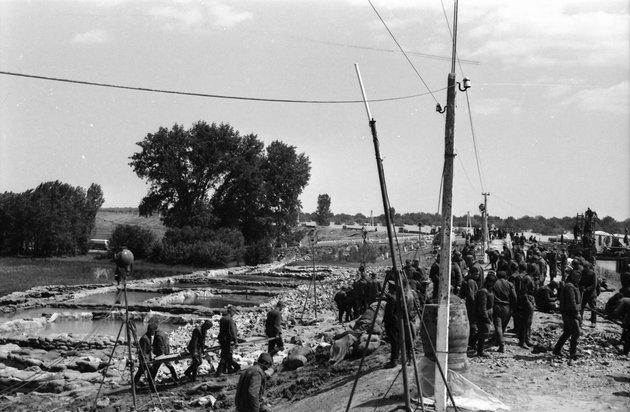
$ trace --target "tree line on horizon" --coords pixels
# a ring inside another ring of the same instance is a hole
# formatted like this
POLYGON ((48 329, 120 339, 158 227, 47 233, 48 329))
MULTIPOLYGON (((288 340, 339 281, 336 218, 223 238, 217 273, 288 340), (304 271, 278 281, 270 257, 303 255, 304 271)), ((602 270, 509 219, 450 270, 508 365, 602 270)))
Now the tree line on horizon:
MULTIPOLYGON (((566 232, 572 232, 576 222, 576 217, 548 218, 541 216, 532 217, 527 215, 519 218, 510 217, 504 218, 488 215, 488 225, 494 225, 509 232, 520 233, 530 231, 544 235, 559 235, 566 232)), ((300 213, 300 222, 312 221, 320 225, 326 226, 332 223, 339 225, 371 225, 371 218, 361 213, 351 214, 341 213, 335 214, 330 211, 331 197, 326 194, 318 196, 318 205, 316 211, 309 213, 300 213)), ((393 223, 397 225, 428 226, 441 226, 441 215, 437 213, 428 213, 420 212, 399 214, 392 208, 393 223)), ((609 233, 623 234, 626 229, 630 227, 630 218, 623 221, 618 221, 608 215, 596 221, 595 230, 601 230, 609 233)), ((453 216, 453 226, 460 227, 467 227, 467 215, 462 216, 453 216)), ((482 227, 482 215, 470 215, 471 227, 482 227)), ((386 221, 384 213, 373 217, 375 225, 385 225, 386 221)))

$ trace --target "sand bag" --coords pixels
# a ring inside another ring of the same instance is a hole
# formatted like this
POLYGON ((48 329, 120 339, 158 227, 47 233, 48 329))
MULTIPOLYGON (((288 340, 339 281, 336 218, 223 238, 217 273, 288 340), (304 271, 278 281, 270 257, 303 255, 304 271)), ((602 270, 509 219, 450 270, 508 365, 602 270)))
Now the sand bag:
POLYGON ((335 341, 331 347, 330 352, 330 363, 336 363, 342 361, 346 356, 352 352, 352 348, 355 343, 358 339, 352 334, 348 334, 342 338, 335 341))
POLYGON ((376 350, 380 345, 380 340, 381 340, 379 335, 372 334, 369 341, 367 340, 369 333, 364 333, 366 334, 361 335, 360 339, 355 344, 355 349, 357 353, 362 354, 370 354, 376 350))

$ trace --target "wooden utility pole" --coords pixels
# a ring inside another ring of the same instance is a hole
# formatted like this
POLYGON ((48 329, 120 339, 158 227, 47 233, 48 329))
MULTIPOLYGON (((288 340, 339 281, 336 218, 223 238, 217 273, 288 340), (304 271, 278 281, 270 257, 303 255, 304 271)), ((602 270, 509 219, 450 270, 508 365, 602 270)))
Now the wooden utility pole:
POLYGON ((446 411, 447 401, 446 383, 448 371, 448 340, 450 293, 451 253, 452 215, 452 199, 454 152, 455 99, 456 89, 456 73, 449 73, 448 78, 444 162, 442 208, 442 238, 440 256, 440 272, 439 277, 437 331, 435 344, 437 361, 442 367, 444 377, 440 372, 440 368, 435 368, 435 405, 438 412, 446 411))
POLYGON ((488 243, 489 237, 487 217, 488 216, 487 211, 487 197, 491 193, 481 193, 484 197, 484 201, 482 214, 483 236, 483 259, 485 264, 489 263, 488 262, 488 256, 486 252, 488 248, 488 243))

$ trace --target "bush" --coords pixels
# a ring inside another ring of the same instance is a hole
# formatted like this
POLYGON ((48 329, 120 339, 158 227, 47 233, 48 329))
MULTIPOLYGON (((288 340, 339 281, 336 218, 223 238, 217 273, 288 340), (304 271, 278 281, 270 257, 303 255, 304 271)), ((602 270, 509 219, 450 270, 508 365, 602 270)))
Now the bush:
POLYGON ((268 239, 266 240, 262 240, 250 245, 245 248, 245 252, 243 257, 245 264, 250 265, 256 265, 260 264, 269 263, 275 258, 273 246, 272 248, 271 243, 268 239))
POLYGON ((156 235, 150 230, 134 225, 117 225, 110 238, 110 244, 113 250, 115 250, 120 247, 125 246, 133 253, 135 258, 142 259, 150 256, 156 244, 156 235))
POLYGON ((157 244, 153 250, 151 259, 157 262, 172 265, 178 264, 207 267, 225 266, 230 262, 237 259, 235 255, 238 251, 231 246, 223 242, 199 241, 192 243, 179 242, 174 244, 164 241, 160 244, 157 244))

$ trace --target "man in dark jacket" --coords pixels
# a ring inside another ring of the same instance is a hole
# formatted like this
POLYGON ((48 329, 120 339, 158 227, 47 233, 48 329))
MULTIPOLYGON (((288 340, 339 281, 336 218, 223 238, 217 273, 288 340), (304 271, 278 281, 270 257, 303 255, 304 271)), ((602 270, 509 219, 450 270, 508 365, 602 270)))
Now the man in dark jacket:
POLYGON ((265 325, 265 334, 270 339, 268 343, 268 352, 272 359, 274 355, 280 351, 284 350, 284 347, 282 337, 282 311, 285 306, 282 301, 278 301, 275 307, 268 312, 265 325))
POLYGON ((236 312, 235 308, 231 306, 228 306, 219 322, 219 334, 217 338, 221 348, 220 357, 220 361, 215 376, 219 376, 225 372, 232 373, 240 370, 240 365, 233 360, 233 351, 238 342, 237 337, 238 332, 236 324, 232 317, 236 312))
POLYGON ((368 281, 367 282, 365 271, 360 271, 359 279, 354 282, 353 287, 355 294, 355 317, 359 316, 367 310, 368 303, 367 300, 368 299, 367 295, 368 281))
POLYGON ((339 323, 343 323, 344 312, 345 314, 346 322, 350 322, 350 316, 348 311, 346 311, 346 287, 342 286, 340 290, 335 294, 334 299, 336 305, 338 310, 338 317, 339 323))
POLYGON ((494 299, 493 314, 493 322, 495 330, 495 339, 498 346, 498 352, 505 353, 504 342, 504 334, 511 315, 512 310, 516 305, 517 298, 514 286, 507 279, 507 274, 504 270, 497 273, 497 280, 493 288, 494 299))
POLYGON ((465 302, 469 324, 469 340, 468 345, 474 348, 474 345, 477 333, 477 328, 475 315, 474 302, 475 296, 478 290, 478 285, 477 281, 478 277, 478 273, 477 268, 472 267, 468 272, 462 285, 460 292, 460 296, 465 302))
POLYGON ((270 368, 273 362, 271 355, 267 353, 261 353, 257 361, 242 374, 239 379, 236 390, 235 399, 236 412, 264 412, 269 410, 263 404, 267 378, 265 371, 270 368))
POLYGON ((396 366, 398 362, 400 354, 400 333, 399 320, 397 314, 398 312, 396 306, 396 293, 394 284, 390 282, 387 292, 384 293, 384 297, 386 301, 384 309, 383 324, 388 342, 389 341, 391 350, 390 353, 390 360, 386 367, 388 368, 392 368, 396 366))
POLYGON ((585 271, 584 275, 580 279, 578 287, 582 295, 580 314, 580 325, 582 324, 584 312, 587 305, 591 311, 591 316, 590 320, 593 327, 596 325, 597 315, 595 311, 597 298, 600 293, 600 288, 599 281, 595 272, 591 269, 585 271))
POLYGON ((495 275, 491 272, 489 272, 484 281, 484 287, 478 290, 475 296, 475 316, 477 324, 476 349, 476 355, 482 357, 489 356, 484 352, 484 348, 486 337, 489 332, 493 317, 494 296, 492 292, 497 279, 495 275))
POLYGON ((192 332, 191 338, 188 344, 187 349, 191 356, 191 363, 188 369, 184 373, 192 382, 196 381, 199 366, 202 364, 203 356, 205 353, 205 341, 207 332, 212 326, 212 322, 209 320, 205 320, 202 324, 195 327, 192 332))
POLYGON ((563 333, 554 347, 553 352, 556 356, 561 356, 561 349, 570 337, 570 342, 569 355, 571 360, 575 359, 577 355, 577 345, 580 334, 579 318, 581 299, 579 290, 576 284, 579 278, 579 273, 574 270, 570 274, 564 286, 559 294, 559 309, 562 316, 563 324, 563 333))
POLYGON ((381 289, 381 284, 377 281, 375 272, 371 272, 369 280, 368 278, 367 293, 368 305, 376 301, 380 295, 381 289))
POLYGON ((430 268, 429 274, 429 278, 432 283, 433 287, 431 299, 433 302, 437 301, 438 295, 439 284, 440 268, 440 255, 439 252, 436 256, 436 259, 430 268))
POLYGON ((558 287, 556 281, 552 280, 549 284, 544 286, 537 289, 535 293, 535 299, 536 307, 542 312, 551 313, 557 310, 557 298, 556 294, 558 287))
MULTIPOLYGON (((148 325, 155 328, 152 347, 155 358, 165 355, 170 355, 170 347, 168 335, 163 331, 159 330, 155 324, 148 325)), ((171 374, 173 381, 177 383, 178 379, 177 372, 170 362, 159 362, 154 360, 151 372, 152 379, 154 383, 160 367, 163 364, 168 368, 171 374)))
POLYGON ((144 335, 140 338, 138 343, 139 347, 138 348, 139 368, 134 377, 134 381, 137 385, 144 373, 148 384, 154 389, 153 382, 151 378, 151 371, 149 365, 151 358, 152 350, 151 343, 151 339, 154 334, 156 329, 156 325, 150 323, 144 335))
MULTIPOLYGON (((523 348, 528 349, 532 346, 531 337, 531 327, 533 319, 535 300, 534 296, 536 288, 534 280, 531 274, 535 272, 527 271, 521 273, 520 287, 517 292, 517 304, 519 316, 517 333, 518 337, 518 345, 523 348)), ((523 270, 523 265, 519 265, 519 270, 523 270)))

